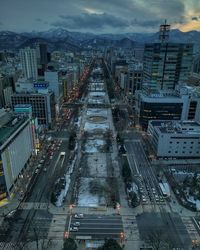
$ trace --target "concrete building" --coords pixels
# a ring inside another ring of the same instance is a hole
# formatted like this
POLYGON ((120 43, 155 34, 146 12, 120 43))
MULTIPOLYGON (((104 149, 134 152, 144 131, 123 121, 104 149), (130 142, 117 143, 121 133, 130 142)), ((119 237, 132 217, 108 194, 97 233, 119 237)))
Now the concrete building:
POLYGON ((0 130, 0 200, 10 197, 14 186, 16 181, 22 173, 25 165, 31 156, 33 152, 33 143, 31 121, 29 118, 25 117, 21 118, 11 117, 8 115, 9 119, 5 118, 7 115, 0 112, 0 117, 1 117, 0 121, 1 125, 0 130))
POLYGON ((129 66, 128 71, 127 78, 126 93, 128 95, 135 95, 135 91, 138 90, 140 90, 142 86, 143 74, 143 65, 140 63, 136 63, 134 64, 129 66))
POLYGON ((22 69, 24 77, 28 79, 30 78, 35 79, 37 80, 38 76, 37 65, 37 54, 36 49, 33 49, 28 47, 24 49, 21 49, 19 53, 20 59, 22 65, 22 69))
POLYGON ((198 88, 194 88, 186 86, 177 86, 176 90, 170 91, 148 91, 146 90, 136 91, 135 100, 136 104, 135 108, 138 115, 141 126, 145 129, 147 129, 149 120, 183 120, 181 121, 188 120, 200 122, 200 91, 198 88))
POLYGON ((183 121, 185 122, 177 121, 164 121, 158 120, 160 121, 149 121, 148 132, 150 136, 152 144, 155 150, 157 157, 161 157, 186 158, 200 158, 200 124, 192 121, 183 121))
POLYGON ((46 65, 48 63, 47 50, 47 44, 45 43, 39 43, 38 46, 39 52, 40 64, 42 65, 46 65))
POLYGON ((193 44, 169 43, 152 43, 150 44, 145 44, 144 53, 144 71, 143 86, 147 86, 153 89, 163 90, 174 89, 178 83, 187 82, 191 68, 192 64, 193 44))
POLYGON ((0 108, 8 106, 11 106, 11 95, 13 94, 12 77, 5 75, 0 74, 0 108))
POLYGON ((12 105, 13 109, 15 105, 22 104, 30 104, 32 107, 32 114, 33 118, 37 118, 38 120, 38 124, 44 127, 45 128, 52 128, 55 122, 55 103, 54 94, 55 93, 46 91, 45 93, 17 93, 11 96, 12 105))
POLYGON ((47 81, 49 84, 48 89, 54 92, 55 96, 56 103, 58 103, 59 104, 62 92, 61 89, 61 84, 59 78, 59 73, 56 71, 45 71, 44 77, 45 81, 47 81))

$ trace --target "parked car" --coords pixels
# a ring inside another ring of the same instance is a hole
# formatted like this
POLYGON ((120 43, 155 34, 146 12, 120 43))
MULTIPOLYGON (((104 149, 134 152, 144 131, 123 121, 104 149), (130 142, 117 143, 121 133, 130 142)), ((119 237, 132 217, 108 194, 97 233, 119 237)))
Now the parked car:
POLYGON ((13 218, 17 210, 16 209, 11 211, 4 217, 7 219, 13 218))
POLYGON ((75 226, 76 227, 80 226, 80 222, 76 222, 72 224, 75 226))
POLYGON ((83 218, 85 216, 82 214, 76 214, 75 213, 74 218, 83 218))
POLYGON ((70 227, 70 231, 73 232, 77 232, 78 231, 78 227, 70 227))

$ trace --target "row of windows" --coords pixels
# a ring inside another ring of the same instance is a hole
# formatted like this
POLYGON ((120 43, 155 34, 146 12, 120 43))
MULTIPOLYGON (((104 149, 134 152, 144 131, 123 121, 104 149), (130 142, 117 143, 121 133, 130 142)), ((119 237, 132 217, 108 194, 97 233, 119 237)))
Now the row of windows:
MULTIPOLYGON (((188 143, 193 144, 194 144, 193 140, 192 142, 188 142, 184 141, 183 143, 186 144, 190 144, 188 143)), ((181 142, 178 141, 176 142, 174 142, 174 143, 178 144, 181 142)), ((168 142, 171 144, 173 144, 173 143, 172 141, 168 142)), ((200 144, 200 142, 197 143, 200 144)))
MULTIPOLYGON (((176 151, 173 153, 177 154, 181 152, 176 151)), ((189 151, 189 154, 191 154, 195 152, 189 151)), ((199 151, 196 151, 196 154, 199 154, 199 151)), ((172 153, 174 152, 168 151, 168 153, 172 153)), ((186 151, 182 151, 182 154, 186 153, 184 152, 186 151)))

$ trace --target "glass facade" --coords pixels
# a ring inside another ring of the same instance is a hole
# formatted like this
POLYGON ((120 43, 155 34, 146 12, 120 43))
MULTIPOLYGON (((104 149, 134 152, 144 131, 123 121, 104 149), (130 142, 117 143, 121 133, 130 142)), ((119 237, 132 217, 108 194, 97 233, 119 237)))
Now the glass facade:
POLYGON ((6 185, 5 178, 3 170, 3 165, 1 156, 1 152, 0 154, 0 200, 4 199, 4 197, 5 199, 7 195, 6 190, 7 190, 6 185))
POLYGON ((140 116, 139 121, 143 128, 146 129, 147 129, 149 120, 180 120, 181 118, 183 104, 181 103, 153 103, 141 102, 140 111, 140 116))

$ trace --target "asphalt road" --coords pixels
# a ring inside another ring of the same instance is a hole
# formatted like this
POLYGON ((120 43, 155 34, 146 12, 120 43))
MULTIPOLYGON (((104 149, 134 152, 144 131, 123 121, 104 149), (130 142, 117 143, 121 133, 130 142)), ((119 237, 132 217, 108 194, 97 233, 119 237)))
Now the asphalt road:
POLYGON ((101 239, 110 238, 119 239, 120 235, 120 233, 124 231, 123 230, 122 220, 120 215, 107 216, 101 215, 84 215, 84 218, 78 219, 74 218, 72 214, 71 219, 69 217, 67 224, 66 231, 68 231, 68 227, 73 227, 73 223, 78 222, 76 221, 80 222, 80 226, 78 228, 78 232, 70 232, 69 236, 75 238, 80 239, 84 239, 84 237, 90 237, 93 239, 101 239))
MULTIPOLYGON (((69 154, 68 149, 68 133, 65 132, 66 127, 63 127, 62 131, 53 133, 50 134, 54 139, 58 138, 62 140, 60 148, 55 150, 51 160, 47 152, 47 147, 48 141, 44 146, 43 154, 46 158, 39 171, 37 174, 33 174, 32 183, 31 181, 32 186, 31 190, 27 193, 23 201, 20 205, 18 209, 13 218, 9 219, 8 223, 10 226, 9 230, 5 236, 3 237, 6 242, 17 242, 26 237, 36 238, 37 234, 44 235, 48 233, 48 228, 52 220, 52 215, 48 211, 48 204, 50 201, 50 197, 51 191, 55 181, 59 174, 63 171, 66 166, 67 158, 69 154), (59 155, 62 151, 66 152, 66 157, 63 165, 61 165, 61 160, 59 160, 59 155), (37 209, 34 209, 33 203, 37 205, 37 209), (44 168, 48 169, 45 173, 44 168), (31 207, 25 207, 29 205, 31 207)), ((36 160, 34 167, 35 169, 40 161, 36 160)))
POLYGON ((138 180, 140 184, 140 191, 142 199, 143 204, 149 204, 147 203, 155 204, 161 202, 165 201, 164 200, 159 184, 158 180, 146 155, 140 140, 137 134, 136 135, 136 139, 129 140, 125 140, 125 147, 127 151, 127 157, 133 174, 138 180))

